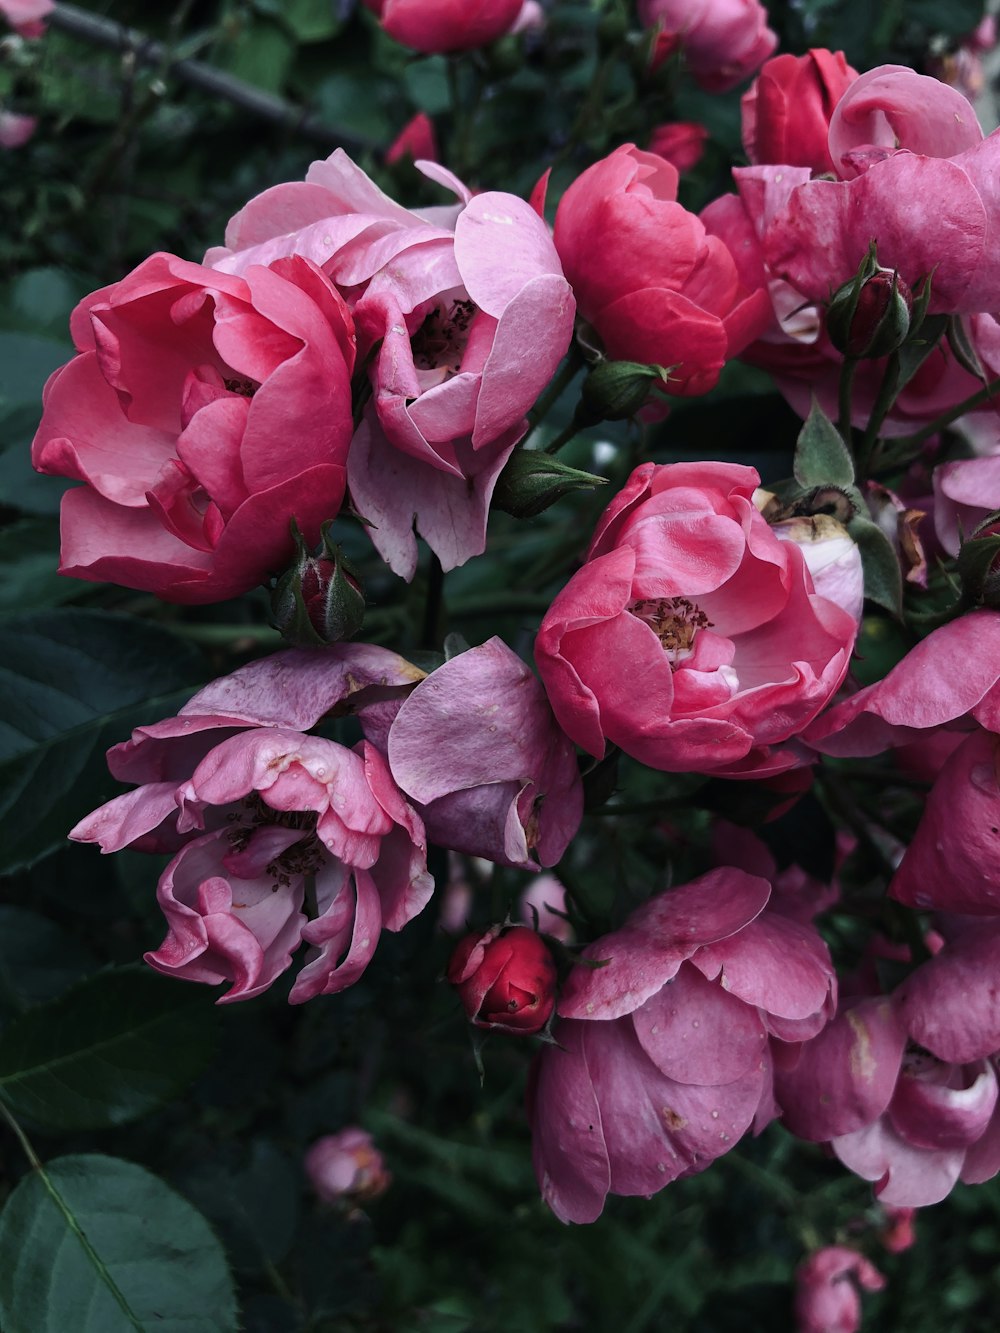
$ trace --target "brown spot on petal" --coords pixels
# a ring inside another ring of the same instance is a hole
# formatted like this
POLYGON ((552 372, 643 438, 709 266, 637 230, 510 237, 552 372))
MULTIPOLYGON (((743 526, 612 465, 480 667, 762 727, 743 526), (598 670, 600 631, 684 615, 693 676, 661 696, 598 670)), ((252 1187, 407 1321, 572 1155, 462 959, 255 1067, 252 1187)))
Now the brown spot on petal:
POLYGON ((665 1106, 661 1108, 661 1117, 666 1127, 672 1131, 678 1131, 685 1127, 687 1121, 671 1108, 665 1106))

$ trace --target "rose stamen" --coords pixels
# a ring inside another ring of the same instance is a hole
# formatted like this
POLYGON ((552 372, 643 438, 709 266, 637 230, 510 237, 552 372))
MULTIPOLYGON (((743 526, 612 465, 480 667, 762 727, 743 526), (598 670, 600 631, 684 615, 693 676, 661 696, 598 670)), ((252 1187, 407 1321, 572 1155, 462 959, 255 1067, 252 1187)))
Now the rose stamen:
POLYGON ((676 669, 682 659, 692 653, 695 635, 699 629, 711 628, 713 624, 696 604, 686 598, 638 599, 627 608, 634 616, 650 627, 659 639, 664 650, 671 655, 671 668, 676 669))

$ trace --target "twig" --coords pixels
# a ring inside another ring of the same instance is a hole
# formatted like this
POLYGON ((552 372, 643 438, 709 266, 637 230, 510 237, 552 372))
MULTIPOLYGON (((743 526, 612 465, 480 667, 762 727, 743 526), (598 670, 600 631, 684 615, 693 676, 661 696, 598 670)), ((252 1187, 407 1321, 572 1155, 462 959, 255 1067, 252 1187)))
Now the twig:
POLYGON ((379 146, 376 142, 353 131, 348 133, 310 114, 303 108, 203 62, 190 59, 171 59, 163 44, 154 40, 137 30, 69 4, 58 3, 46 19, 50 26, 94 44, 133 55, 137 63, 156 66, 166 64, 166 72, 179 80, 237 106, 252 115, 280 126, 306 139, 326 147, 341 146, 350 151, 372 150, 379 146))

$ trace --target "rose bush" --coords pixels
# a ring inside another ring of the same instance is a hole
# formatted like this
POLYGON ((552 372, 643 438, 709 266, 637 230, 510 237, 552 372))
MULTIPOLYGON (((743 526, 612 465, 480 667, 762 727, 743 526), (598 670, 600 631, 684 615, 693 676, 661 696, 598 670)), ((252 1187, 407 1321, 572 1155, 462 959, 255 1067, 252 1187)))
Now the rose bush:
POLYGON ((175 602, 208 603, 237 595, 281 570, 293 554, 292 518, 310 543, 317 540, 322 522, 337 515, 344 495, 348 449, 353 428, 350 382, 355 356, 354 324, 342 298, 316 266, 299 256, 249 268, 238 278, 163 253, 151 257, 125 278, 85 299, 74 311, 71 327, 79 354, 49 379, 31 457, 37 469, 85 483, 63 496, 61 573, 143 589, 175 602))
POLYGON ((774 748, 800 733, 831 698, 844 678, 857 629, 853 589, 846 609, 817 594, 797 543, 778 540, 751 499, 760 478, 751 468, 719 463, 640 465, 601 518, 583 564, 545 614, 534 649, 540 672, 560 726, 588 753, 601 757, 609 740, 650 767, 672 771, 760 773, 797 762, 774 748))

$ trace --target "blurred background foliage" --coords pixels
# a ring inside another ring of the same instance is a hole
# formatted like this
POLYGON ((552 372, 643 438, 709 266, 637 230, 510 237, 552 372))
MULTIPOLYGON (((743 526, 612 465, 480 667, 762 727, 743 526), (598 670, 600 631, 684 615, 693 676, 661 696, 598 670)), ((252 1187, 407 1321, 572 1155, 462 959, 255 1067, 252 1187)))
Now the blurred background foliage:
MULTIPOLYGON (((531 1042, 488 1040, 481 1086, 463 1012, 441 979, 453 941, 437 925, 437 901, 400 936, 385 936, 364 979, 344 994, 289 1008, 286 983, 247 1004, 215 1009, 209 992, 160 980, 134 964, 163 934, 154 896, 158 859, 66 845, 66 829, 115 790, 102 754, 136 724, 172 714, 199 684, 279 645, 262 591, 217 607, 180 609, 130 591, 57 576, 59 481, 33 474, 27 457, 46 376, 73 353, 66 320, 76 300, 163 248, 197 260, 245 200, 342 144, 389 193, 411 205, 442 198, 409 164, 386 166, 385 149, 418 110, 433 118, 449 165, 473 186, 525 193, 550 165, 549 216, 562 188, 597 156, 669 119, 701 120, 712 133, 708 154, 683 184, 682 201, 697 208, 727 188, 729 164, 740 161, 738 95, 705 95, 673 68, 654 80, 644 74, 647 41, 618 1, 548 4, 548 29, 457 60, 414 56, 383 37, 371 13, 347 0, 184 0, 175 6, 121 2, 59 9, 41 41, 0 40, 0 104, 39 117, 31 142, 0 154, 0 842, 0 1099, 12 1121, 0 1134, 0 1194, 19 1191, 0 1219, 0 1298, 12 1333, 77 1327, 92 1274, 46 1189, 36 1189, 15 1121, 111 1269, 136 1217, 151 1218, 148 1325, 101 1296, 86 1317, 95 1333, 156 1326, 276 1333, 617 1329, 619 1333, 750 1333, 791 1328, 791 1274, 809 1248, 839 1240, 863 1246, 890 1280, 886 1291, 866 1299, 866 1328, 994 1333, 1000 1274, 1000 1187, 958 1188, 945 1204, 917 1216, 918 1248, 893 1257, 877 1241, 882 1221, 866 1184, 776 1127, 650 1201, 614 1198, 593 1227, 563 1228, 539 1203, 522 1100, 531 1042), (375 1134, 395 1181, 367 1210, 323 1207, 308 1193, 300 1162, 313 1139, 359 1121, 375 1134), (27 1288, 14 1291, 23 1253, 37 1255, 27 1288), (204 69, 236 81, 208 91, 204 69)), ((595 808, 559 872, 576 897, 579 931, 598 933, 652 892, 706 869, 711 814, 758 826, 761 815, 731 786, 625 766, 589 777, 595 808)), ((493 517, 489 553, 445 579, 446 626, 475 644, 495 633, 526 654, 540 614, 573 565, 606 494, 577 494, 530 521, 493 517)), ((620 484, 639 457, 734 457, 783 476, 799 423, 760 373, 732 365, 709 400, 687 402, 645 440, 622 425, 578 438, 563 456, 620 484)), ((783 50, 841 46, 859 69, 889 60, 920 67, 977 24, 979 0, 789 0, 768 5, 783 50)), ((420 649, 427 570, 407 588, 379 566, 358 526, 339 534, 366 578, 370 609, 362 637, 405 652, 420 649)), ((778 861, 829 877, 834 855, 829 821, 809 799, 764 830, 778 861)), ((464 866, 474 888, 468 921, 480 927, 502 917, 528 881, 519 871, 464 866)), ((906 650, 898 632, 872 621, 862 653, 884 667, 906 650)), ((864 847, 840 873, 861 892, 875 870, 864 847)), ((573 412, 568 391, 542 427, 554 434, 573 412)), ((852 962, 852 939, 836 937, 837 961, 852 962)), ((916 793, 899 817, 913 824, 916 793)), ((450 872, 437 853, 438 888, 450 872)))

